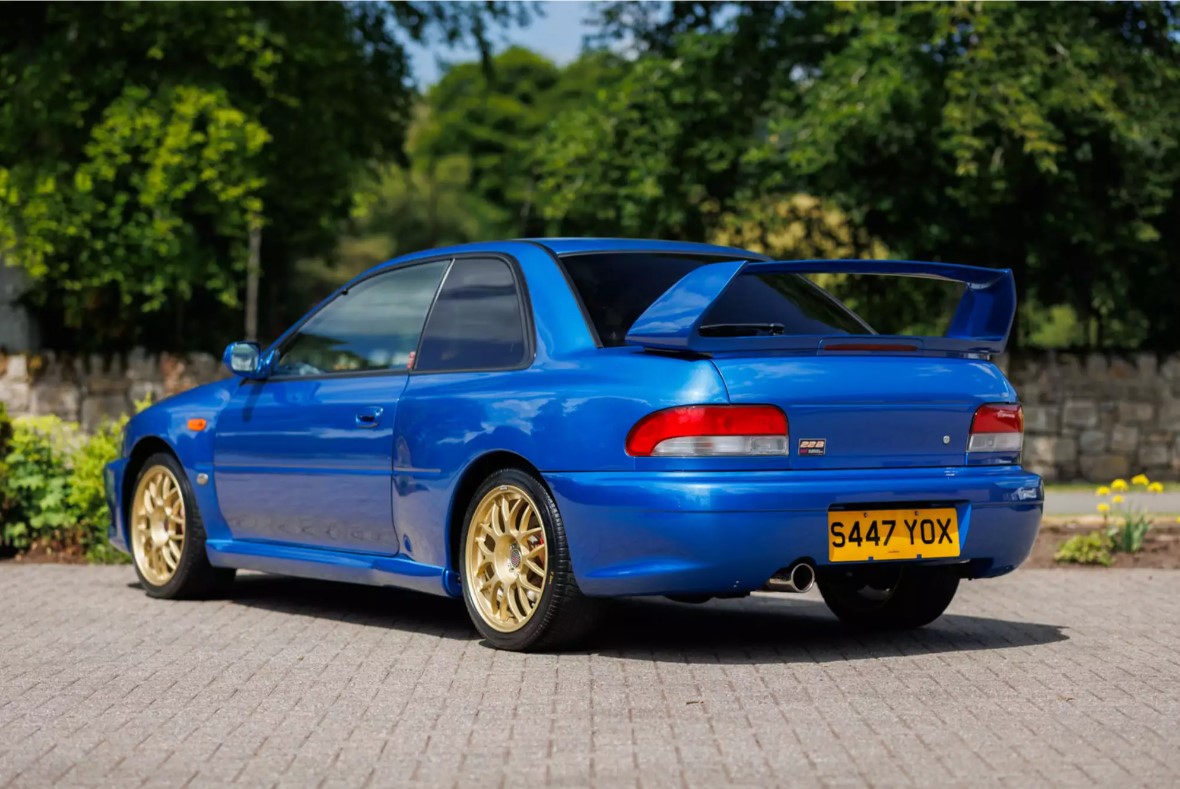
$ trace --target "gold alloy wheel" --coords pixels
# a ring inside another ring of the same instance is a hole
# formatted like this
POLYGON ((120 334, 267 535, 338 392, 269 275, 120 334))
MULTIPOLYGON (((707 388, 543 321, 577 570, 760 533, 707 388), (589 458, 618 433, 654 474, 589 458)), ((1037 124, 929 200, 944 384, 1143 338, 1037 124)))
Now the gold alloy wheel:
POLYGON ((487 493, 476 508, 466 541, 466 567, 470 597, 485 623, 501 632, 516 632, 529 621, 540 603, 547 579, 548 558, 542 522, 535 503, 525 491, 513 485, 501 485, 487 493))
POLYGON ((153 585, 161 586, 169 582, 176 572, 183 551, 185 536, 185 510, 179 482, 173 473, 164 466, 154 466, 143 475, 138 483, 132 503, 132 547, 136 564, 143 576, 153 585))

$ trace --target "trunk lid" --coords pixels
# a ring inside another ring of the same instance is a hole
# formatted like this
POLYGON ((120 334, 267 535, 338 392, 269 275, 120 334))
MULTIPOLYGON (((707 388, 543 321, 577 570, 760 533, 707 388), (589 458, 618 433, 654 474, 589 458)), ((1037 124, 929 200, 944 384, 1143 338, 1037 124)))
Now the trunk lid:
POLYGON ((966 451, 972 418, 977 408, 986 402, 1013 402, 1016 393, 998 369, 988 361, 964 358, 890 355, 819 356, 763 355, 755 356, 719 356, 712 360, 725 382, 732 404, 776 404, 787 414, 790 446, 789 467, 796 469, 847 469, 961 466, 967 463, 966 451))

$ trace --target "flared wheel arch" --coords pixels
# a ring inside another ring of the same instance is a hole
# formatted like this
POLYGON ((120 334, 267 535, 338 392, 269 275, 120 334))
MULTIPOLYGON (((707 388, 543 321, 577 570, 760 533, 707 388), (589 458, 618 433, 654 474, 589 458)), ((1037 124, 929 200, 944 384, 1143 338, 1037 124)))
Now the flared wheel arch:
POLYGON ((130 505, 138 476, 145 462, 153 455, 160 453, 169 454, 184 468, 183 463, 174 449, 165 441, 157 436, 146 436, 137 442, 130 453, 123 477, 120 493, 119 505, 121 509, 125 544, 131 547, 130 520, 131 516, 130 505))
POLYGON ((463 471, 452 495, 447 523, 447 537, 448 575, 454 579, 452 593, 458 596, 460 567, 463 557, 462 535, 465 515, 472 499, 484 481, 495 472, 503 469, 514 468, 534 476, 552 496, 552 493, 539 470, 521 455, 507 451, 493 451, 475 458, 463 471))

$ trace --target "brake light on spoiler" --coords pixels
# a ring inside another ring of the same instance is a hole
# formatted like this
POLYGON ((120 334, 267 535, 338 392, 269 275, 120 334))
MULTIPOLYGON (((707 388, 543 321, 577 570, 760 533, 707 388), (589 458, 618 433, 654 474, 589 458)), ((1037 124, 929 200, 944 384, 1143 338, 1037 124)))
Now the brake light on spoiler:
POLYGON ((1022 448, 1024 424, 1022 408, 1019 404, 985 404, 977 409, 973 418, 967 452, 1020 452, 1022 448))
POLYGON ((788 454, 788 424, 786 414, 777 407, 769 405, 697 405, 668 408, 645 416, 629 432, 626 442, 626 452, 633 456, 715 457, 720 456, 779 456, 788 454))

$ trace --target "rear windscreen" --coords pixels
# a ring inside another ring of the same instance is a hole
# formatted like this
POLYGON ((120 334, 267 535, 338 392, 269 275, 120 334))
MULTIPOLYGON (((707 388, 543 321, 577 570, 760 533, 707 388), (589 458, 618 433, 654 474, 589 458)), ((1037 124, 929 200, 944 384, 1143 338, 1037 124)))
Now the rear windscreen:
MULTIPOLYGON (((872 333, 872 329, 828 294, 800 274, 740 275, 703 317, 700 332, 706 336, 748 336, 760 334, 808 335, 857 334, 872 333)), ((703 265, 719 262, 726 258, 640 253, 608 253, 566 256, 561 259, 604 347, 621 346, 630 327, 655 300, 689 272, 703 265)))

